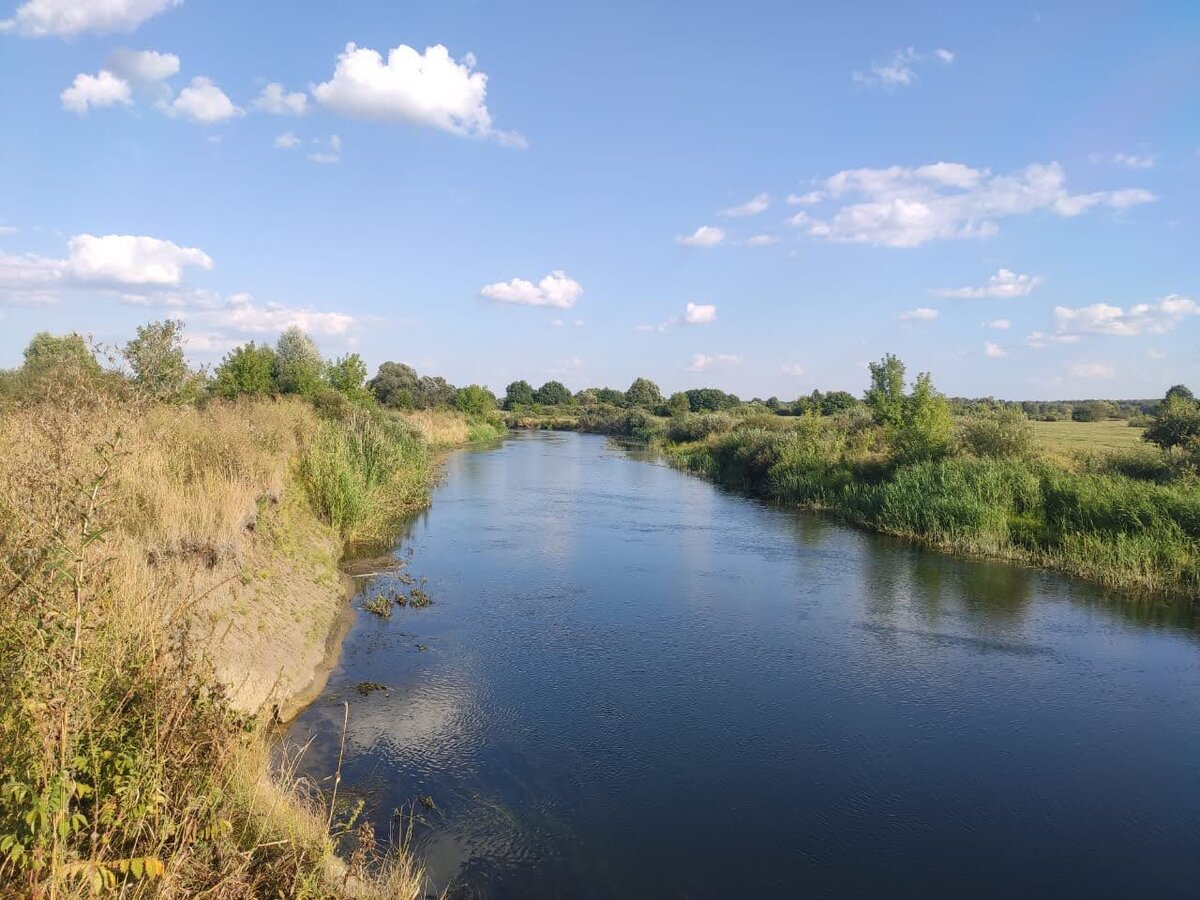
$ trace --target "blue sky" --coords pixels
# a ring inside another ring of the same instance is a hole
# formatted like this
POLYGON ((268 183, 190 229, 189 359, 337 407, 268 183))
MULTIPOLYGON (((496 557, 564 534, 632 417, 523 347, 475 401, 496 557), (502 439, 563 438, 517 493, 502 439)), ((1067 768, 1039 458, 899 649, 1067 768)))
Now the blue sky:
POLYGON ((865 362, 894 351, 950 394, 1014 397, 1156 396, 1180 380, 1200 388, 1200 52, 1200 7, 1193 3, 979 4, 831 4, 816 12, 799 4, 378 2, 253 4, 227 0, 0 0, 0 365, 14 365, 35 330, 82 330, 107 343, 126 339, 138 323, 172 314, 187 321, 193 360, 210 364, 242 340, 271 340, 288 323, 306 326, 330 356, 355 349, 371 366, 397 359, 460 384, 558 378, 574 389, 651 377, 668 390, 710 384, 748 396, 791 398, 814 388, 862 390, 865 362))

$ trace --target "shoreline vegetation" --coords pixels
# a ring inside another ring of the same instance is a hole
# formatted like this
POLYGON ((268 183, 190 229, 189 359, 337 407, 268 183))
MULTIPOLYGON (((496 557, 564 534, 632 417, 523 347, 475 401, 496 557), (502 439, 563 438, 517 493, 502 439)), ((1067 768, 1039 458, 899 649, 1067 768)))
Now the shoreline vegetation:
POLYGON ((313 784, 270 762, 271 727, 314 695, 349 608, 341 566, 361 548, 390 541, 404 520, 427 505, 440 449, 503 435, 499 413, 471 408, 384 408, 365 382, 366 369, 355 355, 326 362, 306 335, 292 328, 274 348, 248 345, 232 351, 214 373, 192 372, 185 363, 180 323, 153 322, 103 364, 82 336, 35 336, 19 369, 0 374, 0 553, 5 609, 0 634, 0 896, 79 897, 116 893, 130 897, 251 896, 399 898, 425 896, 425 874, 401 840, 391 847, 371 832, 356 802, 337 797, 334 783, 313 784))
POLYGON ((696 389, 663 398, 654 384, 639 378, 626 393, 608 389, 582 391, 567 402, 547 402, 556 391, 533 398, 525 382, 509 386, 506 419, 511 428, 571 429, 626 437, 651 445, 674 467, 772 502, 824 512, 846 522, 945 551, 1053 569, 1137 596, 1197 599, 1200 592, 1200 406, 1186 387, 1176 385, 1162 401, 1031 403, 951 399, 939 394, 925 372, 908 385, 904 364, 892 355, 870 365, 871 381, 861 401, 846 392, 815 393, 786 405, 775 399, 746 402, 715 389, 696 389))

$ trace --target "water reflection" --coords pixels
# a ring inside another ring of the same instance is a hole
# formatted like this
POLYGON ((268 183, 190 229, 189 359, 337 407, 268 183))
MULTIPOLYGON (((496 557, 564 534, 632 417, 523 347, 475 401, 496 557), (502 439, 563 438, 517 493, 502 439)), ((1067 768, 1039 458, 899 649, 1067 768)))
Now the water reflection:
POLYGON ((1200 671, 1196 614, 1162 605, 1134 606, 1092 587, 1020 567, 958 559, 731 494, 590 436, 525 434, 488 453, 454 454, 430 511, 413 522, 397 553, 414 552, 406 573, 427 578, 432 607, 397 610, 389 621, 360 615, 326 694, 293 727, 293 739, 313 738, 312 771, 325 773, 340 738, 342 698, 350 703, 347 780, 368 793, 380 833, 420 795, 435 798, 415 836, 439 889, 450 883, 454 897, 755 897, 907 895, 1182 895, 1200 876, 1200 767, 1200 671), (359 681, 378 681, 390 690, 359 696, 359 681))

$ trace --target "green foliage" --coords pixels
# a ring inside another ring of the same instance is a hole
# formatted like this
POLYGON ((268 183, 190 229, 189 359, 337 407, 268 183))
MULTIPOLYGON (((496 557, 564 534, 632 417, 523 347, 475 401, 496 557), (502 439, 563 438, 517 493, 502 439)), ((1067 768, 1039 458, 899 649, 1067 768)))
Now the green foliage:
POLYGON ((367 374, 367 368, 358 353, 349 353, 338 358, 327 367, 326 380, 333 389, 355 402, 362 402, 371 396, 364 386, 367 374))
POLYGON ((458 391, 454 401, 456 409, 473 418, 484 418, 495 412, 497 403, 496 398, 486 387, 476 384, 472 384, 458 391))
POLYGON ((570 405, 573 401, 573 397, 570 391, 560 382, 552 380, 545 383, 534 392, 534 400, 539 404, 550 406, 561 406, 570 405))
POLYGON ((878 424, 895 427, 901 425, 905 411, 905 364, 893 354, 887 354, 881 361, 869 363, 871 384, 865 393, 864 399, 878 424))
POLYGON ((229 399, 239 396, 259 397, 273 394, 277 390, 275 379, 275 352, 269 345, 258 346, 253 341, 233 349, 226 355, 214 373, 213 391, 219 396, 229 399))
POLYGON ((1075 405, 1071 412, 1071 420, 1079 422, 1097 422, 1116 417, 1117 411, 1116 406, 1109 401, 1097 400, 1089 400, 1075 405))
POLYGON ((687 395, 683 392, 676 392, 671 395, 666 404, 668 414, 673 417, 679 417, 685 415, 691 411, 690 404, 687 395))
POLYGON ((83 335, 74 332, 61 336, 55 336, 47 332, 39 332, 30 341, 24 351, 23 371, 27 374, 37 376, 62 368, 69 368, 83 375, 100 375, 101 368, 83 335))
POLYGON ((685 394, 691 412, 699 412, 725 410, 733 409, 741 405, 740 399, 735 395, 713 388, 688 389, 685 394))
POLYGON ((415 370, 405 364, 388 361, 381 364, 376 375, 367 386, 381 405, 395 409, 412 409, 418 392, 419 379, 415 370))
POLYGON ((911 394, 904 398, 900 423, 888 430, 895 458, 903 463, 942 458, 951 453, 953 446, 953 422, 948 404, 944 397, 933 388, 931 377, 928 373, 920 373, 911 394))
POLYGON ((512 410, 530 406, 535 402, 533 389, 527 381, 519 380, 511 383, 507 386, 504 401, 504 410, 512 410))
POLYGON ((624 398, 627 404, 631 406, 652 409, 658 406, 664 401, 659 387, 653 382, 647 379, 638 377, 626 392, 624 398))
POLYGON ((969 417, 961 428, 961 440, 965 449, 976 456, 999 458, 1024 458, 1031 455, 1033 448, 1033 427, 1019 408, 1006 406, 969 417))
POLYGON ((1195 401, 1195 397, 1192 391, 1186 386, 1181 384, 1177 384, 1168 389, 1165 395, 1165 400, 1178 399, 1189 401, 1195 401))
POLYGON ((149 323, 137 328, 136 337, 124 345, 123 354, 133 373, 135 382, 151 397, 158 400, 174 400, 187 399, 196 394, 197 380, 187 365, 183 349, 183 322, 174 318, 149 323))
POLYGON ((1200 440, 1200 403, 1180 393, 1173 394, 1169 393, 1155 412, 1152 422, 1143 435, 1144 440, 1168 450, 1178 447, 1185 447, 1200 440))
POLYGON ((325 363, 319 349, 311 337, 298 327, 292 326, 281 333, 275 349, 275 379, 281 393, 311 396, 315 394, 322 382, 325 369, 325 363))

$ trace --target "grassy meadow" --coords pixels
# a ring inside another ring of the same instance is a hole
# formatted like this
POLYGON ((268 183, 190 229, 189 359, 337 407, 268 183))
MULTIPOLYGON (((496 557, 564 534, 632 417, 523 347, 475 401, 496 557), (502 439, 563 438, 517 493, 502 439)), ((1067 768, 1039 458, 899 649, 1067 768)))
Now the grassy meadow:
POLYGON ((1033 434, 1038 446, 1047 451, 1068 454, 1144 449, 1145 444, 1142 440, 1143 428, 1132 427, 1125 420, 1108 420, 1096 422, 1067 421, 1031 421, 1033 434))

